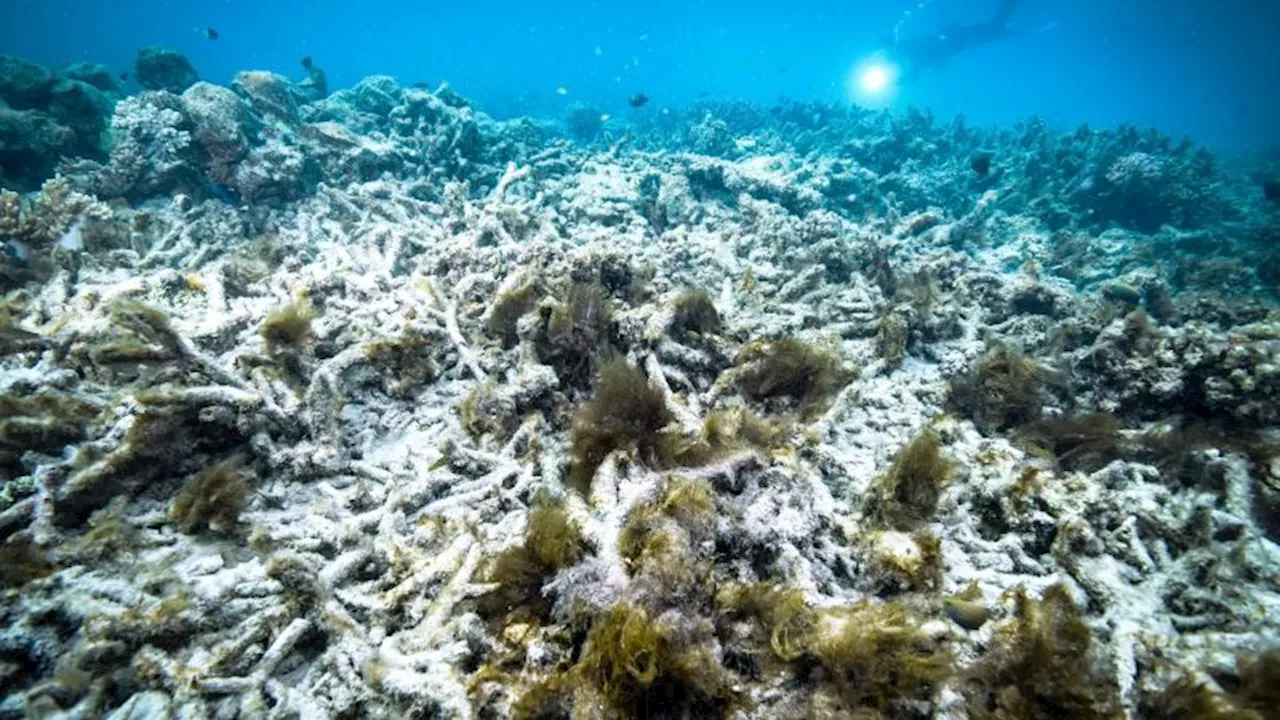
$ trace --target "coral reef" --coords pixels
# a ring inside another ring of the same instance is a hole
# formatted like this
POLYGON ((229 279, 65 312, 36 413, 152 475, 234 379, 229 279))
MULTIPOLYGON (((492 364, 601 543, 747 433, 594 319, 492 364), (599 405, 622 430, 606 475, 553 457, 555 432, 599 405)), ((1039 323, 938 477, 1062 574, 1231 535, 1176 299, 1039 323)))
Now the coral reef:
POLYGON ((986 130, 912 111, 893 115, 819 104, 706 101, 622 119, 572 105, 561 121, 493 120, 450 87, 407 87, 381 75, 333 91, 310 59, 304 81, 248 69, 226 86, 199 81, 189 62, 171 51, 144 50, 136 72, 143 92, 121 98, 110 71, 86 63, 55 71, 0 57, 0 601, 0 717, 826 718, 1267 717, 1274 715, 1280 608, 1280 341, 1272 168, 1250 176, 1192 144, 1134 128, 1056 132, 1038 119, 986 130))

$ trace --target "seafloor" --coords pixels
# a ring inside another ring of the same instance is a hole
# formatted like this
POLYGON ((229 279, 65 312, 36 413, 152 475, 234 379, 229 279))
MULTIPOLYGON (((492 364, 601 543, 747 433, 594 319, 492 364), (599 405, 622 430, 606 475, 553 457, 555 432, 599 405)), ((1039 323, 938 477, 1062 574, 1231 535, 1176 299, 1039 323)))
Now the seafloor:
POLYGON ((1036 120, 993 131, 910 111, 896 116, 810 104, 648 107, 620 121, 577 106, 563 122, 493 121, 447 87, 429 91, 377 76, 330 95, 267 72, 242 72, 228 88, 199 82, 173 57, 138 80, 163 89, 124 96, 107 70, 83 64, 57 73, 7 57, 0 64, 0 237, 0 539, 0 718, 1280 718, 1280 346, 1277 160, 1230 166, 1196 145, 1140 129, 1052 131, 1036 120))

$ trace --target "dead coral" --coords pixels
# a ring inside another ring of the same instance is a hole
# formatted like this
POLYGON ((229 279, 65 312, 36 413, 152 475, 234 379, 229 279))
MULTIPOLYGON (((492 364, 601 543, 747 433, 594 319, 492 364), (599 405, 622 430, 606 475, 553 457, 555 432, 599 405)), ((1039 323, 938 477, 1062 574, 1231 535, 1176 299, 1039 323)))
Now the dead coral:
POLYGON ((1102 661, 1095 654, 1092 635, 1078 608, 1063 585, 1054 585, 1045 590, 1040 600, 1033 600, 1021 591, 1017 594, 1013 620, 999 631, 995 644, 968 675, 968 697, 971 716, 977 719, 1028 720, 1051 717, 1069 720, 1105 719, 1115 717, 1119 709, 1116 683, 1102 661))
POLYGON ((663 392, 651 386, 643 372, 632 367, 623 358, 607 362, 601 369, 594 396, 576 412, 571 433, 571 453, 573 462, 567 481, 570 486, 588 495, 594 474, 609 453, 624 449, 636 451, 642 460, 655 462, 662 438, 661 430, 672 421, 663 392))
POLYGON ((1215 678, 1217 683, 1190 673, 1184 673, 1162 690, 1143 699, 1141 705, 1142 717, 1158 720, 1280 720, 1280 648, 1274 648, 1256 656, 1241 655, 1237 657, 1235 675, 1225 672, 1215 678))
POLYGON ((908 319, 903 312, 890 311, 883 314, 879 321, 875 340, 878 354, 884 361, 886 368, 891 369, 896 369, 900 367, 906 355, 907 346, 910 339, 910 328, 908 319))
POLYGON ((138 492, 157 478, 194 472, 209 466, 210 462, 233 453, 246 442, 247 414, 251 409, 236 405, 239 396, 224 397, 223 388, 190 389, 167 386, 138 393, 133 397, 138 407, 127 420, 118 448, 100 456, 83 453, 76 458, 76 470, 58 489, 54 499, 55 518, 61 525, 76 526, 114 497, 138 492))
POLYGON ((747 398, 759 402, 783 397, 804 413, 816 412, 852 378, 842 367, 835 353, 794 338, 783 338, 776 340, 751 343, 740 352, 736 362, 736 379, 738 386, 747 398))
POLYGON ((175 498, 170 508, 170 517, 184 533, 192 533, 205 528, 225 534, 235 529, 240 515, 247 505, 249 491, 248 478, 249 473, 245 467, 246 456, 236 455, 209 468, 190 479, 175 498))
POLYGON ((7 190, 0 190, 0 240, 10 238, 32 249, 41 249, 61 238, 78 218, 105 219, 111 216, 110 209, 94 197, 73 191, 65 178, 56 177, 45 181, 39 194, 31 201, 24 201, 17 193, 7 190))

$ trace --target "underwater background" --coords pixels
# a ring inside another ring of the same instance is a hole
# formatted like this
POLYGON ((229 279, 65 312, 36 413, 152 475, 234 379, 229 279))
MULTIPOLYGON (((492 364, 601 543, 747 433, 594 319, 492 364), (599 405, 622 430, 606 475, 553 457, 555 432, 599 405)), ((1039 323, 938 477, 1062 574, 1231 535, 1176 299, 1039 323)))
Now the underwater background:
MULTIPOLYGON (((952 22, 974 22, 992 14, 997 0, 725 2, 492 2, 482 3, 315 0, 305 3, 240 0, 193 2, 78 0, 6 0, 0 43, 3 51, 54 66, 89 60, 128 70, 139 47, 162 44, 187 54, 202 77, 222 83, 247 66, 297 76, 299 58, 309 54, 328 71, 332 88, 348 87, 371 73, 392 75, 405 84, 447 81, 488 113, 501 117, 556 114, 575 99, 617 116, 627 113, 626 99, 637 91, 647 93, 657 105, 681 105, 702 96, 770 103, 779 99, 848 101, 851 69, 882 46, 885 34, 927 35, 952 22), (205 39, 208 26, 220 31, 218 41, 205 39)), ((1275 92, 1280 56, 1280 5, 1266 0, 1020 0, 1012 19, 1015 37, 960 55, 940 71, 901 91, 891 106, 921 105, 946 118, 960 112, 973 122, 1005 124, 1034 113, 1061 130, 1081 124, 1155 126, 1176 137, 1186 134, 1219 150, 1250 151, 1280 142, 1280 96, 1275 92)))

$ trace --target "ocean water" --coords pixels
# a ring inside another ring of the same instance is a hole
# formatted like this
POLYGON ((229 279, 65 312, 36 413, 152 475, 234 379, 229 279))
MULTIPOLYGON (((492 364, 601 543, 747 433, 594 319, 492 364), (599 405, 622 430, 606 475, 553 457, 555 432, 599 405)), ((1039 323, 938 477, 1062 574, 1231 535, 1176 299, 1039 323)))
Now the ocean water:
POLYGON ((1280 116, 1280 2, 937 0, 898 2, 685 3, 129 2, 4 0, 0 10, 0 720, 356 720, 1179 720, 1280 718, 1280 116))
MULTIPOLYGON (((252 67, 300 77, 299 58, 309 54, 328 71, 333 88, 348 87, 369 74, 389 74, 406 83, 447 81, 492 115, 553 115, 578 99, 617 116, 627 113, 626 98, 643 91, 658 105, 677 106, 703 96, 767 103, 783 98, 843 102, 856 98, 854 68, 885 45, 885 36, 918 37, 934 35, 951 23, 977 23, 994 13, 998 0, 925 0, 878 2, 657 2, 645 3, 470 3, 314 0, 305 4, 220 0, 199 3, 86 0, 7 0, 0 49, 53 66, 79 61, 100 62, 122 70, 130 68, 138 47, 161 44, 185 52, 203 78, 226 83, 236 71, 252 67), (219 40, 206 39, 207 27, 217 28, 219 40)), ((1280 6, 1265 0, 1078 0, 1019 0, 1010 21, 1011 37, 964 53, 877 104, 929 107, 942 117, 960 113, 980 124, 1004 124, 1034 114, 1065 130, 1082 123, 1105 127, 1125 123, 1155 127, 1227 151, 1255 151, 1280 141, 1280 102, 1274 88, 1280 63, 1280 6)))

